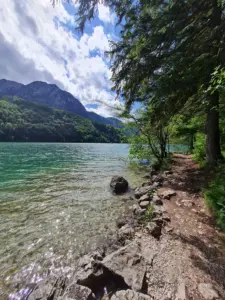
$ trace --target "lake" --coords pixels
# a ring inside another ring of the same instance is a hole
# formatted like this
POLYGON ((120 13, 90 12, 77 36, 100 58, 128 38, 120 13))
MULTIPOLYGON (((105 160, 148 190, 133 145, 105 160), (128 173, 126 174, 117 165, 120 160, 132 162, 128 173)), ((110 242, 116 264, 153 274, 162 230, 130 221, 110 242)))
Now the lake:
POLYGON ((0 299, 7 299, 7 295, 11 293, 11 299, 21 299, 18 293, 16 298, 13 293, 20 290, 25 286, 39 281, 49 273, 57 275, 71 275, 78 256, 82 253, 89 250, 111 232, 115 226, 115 221, 129 203, 124 204, 120 196, 114 196, 110 193, 109 186, 110 179, 114 175, 123 175, 133 187, 141 183, 142 170, 131 167, 127 160, 128 150, 128 145, 120 144, 83 144, 43 143, 0 143, 0 299))

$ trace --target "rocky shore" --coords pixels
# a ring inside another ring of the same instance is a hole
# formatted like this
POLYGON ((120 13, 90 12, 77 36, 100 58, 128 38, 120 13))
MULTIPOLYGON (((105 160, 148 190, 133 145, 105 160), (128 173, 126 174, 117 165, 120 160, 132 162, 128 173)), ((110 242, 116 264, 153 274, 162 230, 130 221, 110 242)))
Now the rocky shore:
MULTIPOLYGON (((141 187, 135 189, 132 196, 133 202, 126 215, 120 216, 117 221, 117 238, 113 241, 109 242, 109 246, 102 247, 91 253, 84 255, 78 262, 73 278, 48 278, 36 286, 27 298, 29 300, 110 300, 186 300, 190 299, 197 300, 222 300, 224 295, 223 284, 217 284, 194 267, 190 258, 190 247, 186 247, 181 238, 176 236, 177 232, 171 224, 171 216, 167 211, 167 203, 173 199, 177 201, 180 191, 171 187, 174 180, 173 170, 161 173, 154 170, 145 176, 145 181, 141 187)), ((193 200, 187 199, 179 199, 179 205, 192 210, 193 200)), ((113 181, 113 188, 121 192, 121 186, 115 187, 116 177, 113 181)), ((120 182, 127 190, 127 183, 120 178, 120 182)), ((178 180, 177 185, 181 188, 184 183, 178 180)))

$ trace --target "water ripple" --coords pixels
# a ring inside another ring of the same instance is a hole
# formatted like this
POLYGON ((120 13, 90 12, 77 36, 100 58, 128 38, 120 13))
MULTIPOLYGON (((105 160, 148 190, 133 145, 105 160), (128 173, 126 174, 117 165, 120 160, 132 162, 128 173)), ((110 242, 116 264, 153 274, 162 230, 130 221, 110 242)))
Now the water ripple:
POLYGON ((11 293, 10 299, 22 299, 21 293, 27 292, 26 287, 38 281, 49 273, 60 275, 64 274, 71 275, 76 259, 81 252, 90 249, 91 245, 102 239, 113 227, 118 214, 124 209, 124 204, 120 201, 120 197, 112 196, 108 187, 111 177, 117 174, 124 175, 134 187, 141 178, 137 175, 137 170, 131 170, 125 160, 127 156, 128 145, 89 144, 1 143, 0 148, 0 296, 4 295, 7 300, 7 295, 11 293))

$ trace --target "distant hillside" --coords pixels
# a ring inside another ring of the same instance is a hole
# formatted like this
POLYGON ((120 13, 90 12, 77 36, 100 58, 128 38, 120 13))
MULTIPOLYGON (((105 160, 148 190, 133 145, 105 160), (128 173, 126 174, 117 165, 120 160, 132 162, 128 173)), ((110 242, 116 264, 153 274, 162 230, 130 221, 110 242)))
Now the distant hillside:
POLYGON ((21 99, 9 97, 4 97, 4 99, 0 100, 0 141, 18 141, 41 142, 95 142, 118 143, 120 142, 120 130, 108 125, 98 123, 71 113, 49 107, 49 106, 21 99))
POLYGON ((114 126, 115 127, 120 128, 122 123, 115 118, 106 118, 92 112, 88 112, 78 99, 77 99, 71 94, 67 92, 60 89, 57 85, 53 84, 48 84, 44 82, 37 81, 26 85, 4 79, 0 80, 0 97, 7 96, 11 96, 21 98, 25 100, 32 101, 47 105, 51 107, 66 111, 71 112, 82 117, 84 117, 94 121, 114 126))

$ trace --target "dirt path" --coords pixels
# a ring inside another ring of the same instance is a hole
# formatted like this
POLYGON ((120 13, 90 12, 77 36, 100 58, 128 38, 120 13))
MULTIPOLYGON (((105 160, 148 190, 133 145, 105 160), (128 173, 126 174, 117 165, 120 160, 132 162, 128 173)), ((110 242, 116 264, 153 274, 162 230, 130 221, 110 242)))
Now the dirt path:
POLYGON ((201 171, 196 163, 192 161, 191 156, 183 155, 175 155, 172 164, 172 174, 168 175, 164 183, 163 187, 159 192, 171 187, 177 194, 169 200, 164 200, 164 207, 168 214, 171 220, 170 224, 166 227, 160 241, 156 241, 147 235, 139 238, 142 248, 148 249, 153 257, 152 263, 147 275, 148 280, 147 293, 157 300, 169 299, 186 300, 225 299, 225 237, 215 226, 212 218, 204 205, 204 201, 201 195, 201 189, 206 179, 206 175, 201 171))

